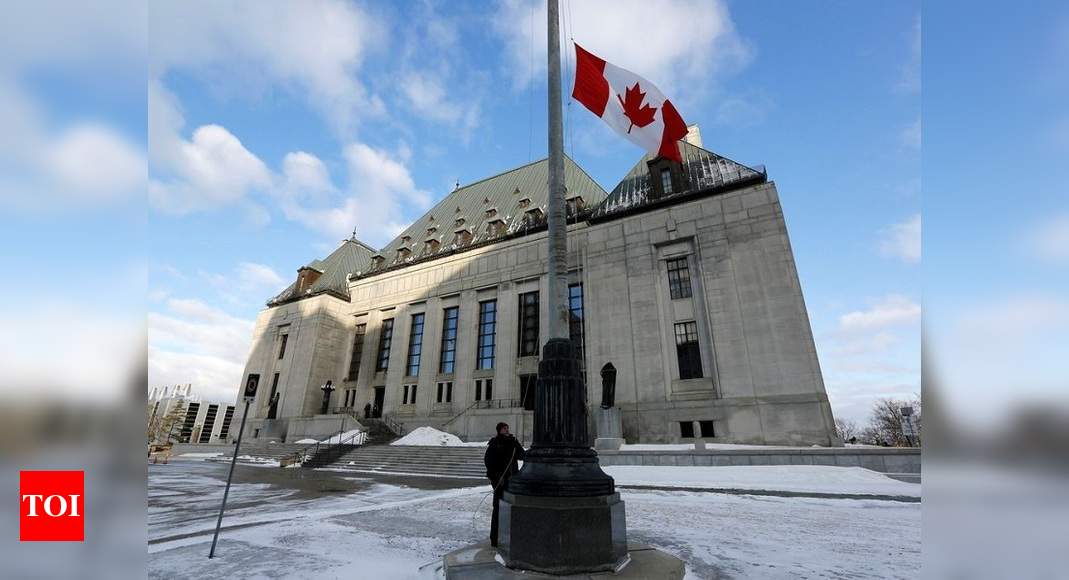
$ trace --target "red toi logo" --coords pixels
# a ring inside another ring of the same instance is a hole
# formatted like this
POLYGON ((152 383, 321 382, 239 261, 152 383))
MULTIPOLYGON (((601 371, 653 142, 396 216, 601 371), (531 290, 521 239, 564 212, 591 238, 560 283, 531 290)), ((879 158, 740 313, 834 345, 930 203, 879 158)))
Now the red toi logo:
POLYGON ((20 541, 84 541, 84 471, 20 471, 20 541))

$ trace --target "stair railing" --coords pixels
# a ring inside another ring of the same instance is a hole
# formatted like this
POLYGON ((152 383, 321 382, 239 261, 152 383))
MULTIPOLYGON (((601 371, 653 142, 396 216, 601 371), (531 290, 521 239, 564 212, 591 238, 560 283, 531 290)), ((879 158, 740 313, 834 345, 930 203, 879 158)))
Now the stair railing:
POLYGON ((404 436, 405 432, 404 428, 403 423, 397 421, 388 415, 383 415, 381 419, 384 424, 394 433, 399 436, 404 436))
POLYGON ((479 405, 481 401, 475 401, 470 405, 466 408, 455 415, 440 426, 444 431, 446 427, 454 422, 469 411, 479 405))

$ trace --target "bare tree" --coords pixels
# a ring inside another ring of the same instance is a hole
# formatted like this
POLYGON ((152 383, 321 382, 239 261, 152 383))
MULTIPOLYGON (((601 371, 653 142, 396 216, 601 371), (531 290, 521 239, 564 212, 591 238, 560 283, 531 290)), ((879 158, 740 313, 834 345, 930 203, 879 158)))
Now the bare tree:
POLYGON ((842 442, 847 443, 853 438, 856 437, 860 439, 861 431, 858 425, 853 421, 845 419, 837 418, 835 420, 835 426, 837 434, 842 442))
POLYGON ((870 439, 873 444, 901 447, 912 446, 919 446, 921 441, 921 402, 919 397, 915 397, 911 400, 902 400, 887 398, 877 400, 874 404, 869 427, 865 430, 863 439, 870 439), (908 419, 904 417, 901 409, 906 407, 912 407, 913 413, 908 419), (912 427, 912 433, 907 433, 907 421, 912 427))
POLYGON ((149 413, 148 431, 147 435, 150 443, 166 443, 170 441, 177 426, 184 422, 186 413, 186 405, 184 401, 179 401, 165 414, 152 415, 150 406, 149 413))

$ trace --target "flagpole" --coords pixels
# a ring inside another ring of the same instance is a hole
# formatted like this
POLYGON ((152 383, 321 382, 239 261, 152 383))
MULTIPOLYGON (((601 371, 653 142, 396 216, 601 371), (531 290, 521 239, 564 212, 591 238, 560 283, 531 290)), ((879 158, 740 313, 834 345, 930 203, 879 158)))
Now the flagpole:
POLYGON ((567 278, 567 246, 562 114, 560 48, 558 17, 559 11, 558 0, 548 0, 548 111, 549 129, 548 133, 549 167, 547 210, 548 220, 548 295, 549 319, 548 338, 569 338, 568 325, 567 278))

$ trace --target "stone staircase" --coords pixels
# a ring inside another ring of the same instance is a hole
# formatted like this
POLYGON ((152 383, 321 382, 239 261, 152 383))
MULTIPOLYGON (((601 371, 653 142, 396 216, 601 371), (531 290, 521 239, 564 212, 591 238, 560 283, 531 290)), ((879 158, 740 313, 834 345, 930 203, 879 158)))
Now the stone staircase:
POLYGON ((402 446, 380 445, 369 445, 352 449, 337 459, 330 467, 337 470, 345 470, 380 473, 471 478, 484 480, 486 471, 483 463, 484 447, 402 446))
MULTIPOLYGON (((244 461, 240 457, 247 456, 262 459, 279 461, 285 457, 290 456, 299 451, 309 446, 305 444, 279 443, 256 442, 242 442, 239 452, 239 463, 244 461)), ((234 445, 227 445, 222 457, 215 459, 217 461, 229 461, 233 458, 234 450, 234 445)))
POLYGON ((385 424, 381 419, 365 418, 359 420, 363 426, 367 429, 368 437, 366 445, 384 445, 398 438, 398 435, 385 424))

